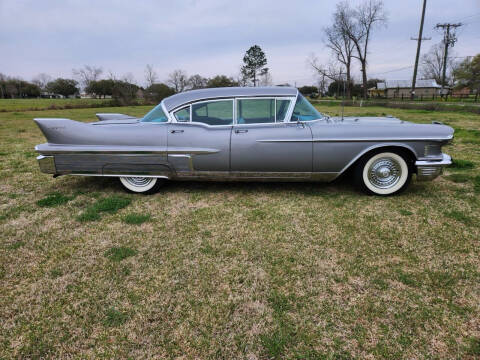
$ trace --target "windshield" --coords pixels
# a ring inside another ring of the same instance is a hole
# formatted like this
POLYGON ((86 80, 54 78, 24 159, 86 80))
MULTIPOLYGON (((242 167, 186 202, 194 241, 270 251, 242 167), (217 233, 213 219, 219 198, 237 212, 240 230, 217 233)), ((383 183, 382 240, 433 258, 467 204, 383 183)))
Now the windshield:
POLYGON ((325 116, 320 113, 309 103, 307 99, 300 94, 298 94, 297 100, 294 108, 292 116, 290 121, 310 121, 320 119, 325 116))
POLYGON ((159 104, 149 112, 142 118, 141 122, 154 122, 159 123, 166 122, 169 120, 168 119, 163 110, 161 106, 161 104, 159 104))

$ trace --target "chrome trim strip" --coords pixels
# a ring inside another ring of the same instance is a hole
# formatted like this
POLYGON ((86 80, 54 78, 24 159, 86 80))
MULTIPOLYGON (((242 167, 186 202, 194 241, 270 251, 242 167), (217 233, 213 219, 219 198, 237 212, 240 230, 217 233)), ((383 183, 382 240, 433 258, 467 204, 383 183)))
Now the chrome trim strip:
POLYGON ((214 154, 219 152, 221 150, 215 149, 202 149, 180 148, 173 148, 168 151, 166 150, 127 150, 123 149, 113 150, 109 149, 101 150, 57 150, 41 149, 43 150, 36 149, 36 151, 42 154, 49 155, 73 155, 90 154, 94 154, 109 155, 110 154, 126 156, 137 155, 146 155, 161 154, 165 155, 182 154, 190 155, 191 154, 201 155, 204 154, 214 154))
POLYGON ((69 174, 64 175, 83 176, 87 176, 106 177, 137 177, 156 178, 161 178, 170 179, 170 177, 161 175, 134 175, 130 174, 126 175, 108 174, 97 174, 79 173, 73 173, 69 174))
POLYGON ((445 138, 437 138, 439 137, 433 138, 347 138, 343 139, 339 138, 327 139, 267 139, 255 140, 258 142, 377 142, 400 141, 440 141, 449 140, 453 137, 450 136, 445 138))

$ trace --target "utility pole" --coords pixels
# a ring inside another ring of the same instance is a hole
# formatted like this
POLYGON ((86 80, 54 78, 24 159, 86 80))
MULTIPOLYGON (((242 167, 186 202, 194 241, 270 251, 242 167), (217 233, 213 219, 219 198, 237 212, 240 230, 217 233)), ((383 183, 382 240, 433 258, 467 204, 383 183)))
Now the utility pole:
POLYGON ((448 50, 449 46, 453 47, 457 39, 455 34, 450 32, 450 28, 454 29, 463 25, 462 23, 450 24, 452 23, 446 23, 442 24, 437 24, 435 28, 442 28, 444 31, 444 56, 443 63, 442 82, 441 95, 443 98, 445 84, 448 55, 448 50))
POLYGON ((413 77, 412 82, 411 95, 411 99, 413 100, 415 96, 415 91, 416 81, 418 66, 419 59, 421 47, 421 42, 424 40, 431 40, 431 38, 422 38, 424 21, 425 16, 426 4, 427 0, 423 0, 423 6, 421 19, 419 31, 418 38, 413 38, 412 36, 411 40, 417 40, 417 48, 415 62, 413 77))

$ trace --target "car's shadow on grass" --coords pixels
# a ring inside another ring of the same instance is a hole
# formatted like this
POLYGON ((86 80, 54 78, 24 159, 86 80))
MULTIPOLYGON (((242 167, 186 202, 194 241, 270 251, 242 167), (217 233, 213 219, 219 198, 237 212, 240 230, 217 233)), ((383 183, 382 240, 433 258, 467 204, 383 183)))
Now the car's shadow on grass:
MULTIPOLYGON (((308 195, 321 195, 334 196, 344 194, 360 194, 353 185, 351 180, 347 178, 340 178, 331 183, 311 182, 265 182, 243 181, 227 181, 223 182, 211 181, 167 181, 157 194, 162 194, 167 192, 174 193, 202 193, 209 194, 213 193, 226 192, 242 194, 256 193, 271 194, 279 194, 287 192, 308 195)), ((104 177, 79 177, 74 179, 70 179, 63 185, 73 192, 112 192, 125 193, 125 190, 117 178, 104 177)))

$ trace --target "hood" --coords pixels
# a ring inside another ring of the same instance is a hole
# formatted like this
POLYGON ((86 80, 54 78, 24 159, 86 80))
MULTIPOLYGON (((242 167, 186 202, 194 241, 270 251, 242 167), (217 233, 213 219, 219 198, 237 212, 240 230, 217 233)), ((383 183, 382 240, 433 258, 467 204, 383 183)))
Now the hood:
POLYGON ((356 124, 367 125, 390 125, 407 124, 411 124, 410 122, 406 121, 393 117, 386 116, 388 117, 343 117, 343 121, 341 117, 331 117, 330 120, 336 123, 342 123, 350 125, 356 124))

